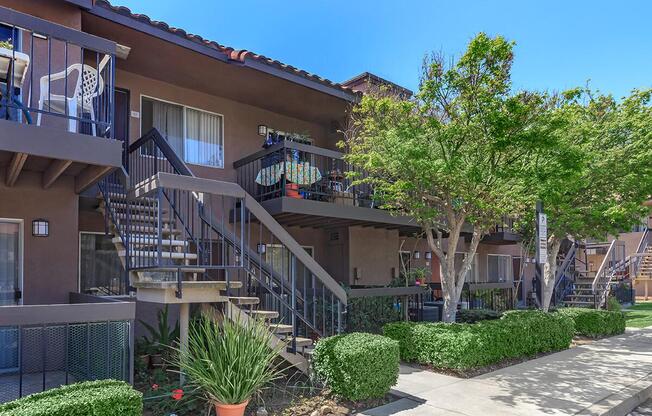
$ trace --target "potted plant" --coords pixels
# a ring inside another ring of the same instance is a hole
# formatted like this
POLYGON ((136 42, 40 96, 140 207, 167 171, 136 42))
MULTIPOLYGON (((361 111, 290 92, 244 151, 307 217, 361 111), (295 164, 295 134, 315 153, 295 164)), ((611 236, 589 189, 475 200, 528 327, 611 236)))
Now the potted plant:
POLYGON ((242 416, 252 396, 281 375, 279 353, 285 346, 282 342, 274 348, 270 347, 273 335, 262 321, 251 319, 236 322, 226 319, 217 324, 209 316, 203 316, 190 324, 188 345, 186 350, 177 349, 179 370, 187 376, 188 384, 200 391, 215 408, 218 416, 242 416))

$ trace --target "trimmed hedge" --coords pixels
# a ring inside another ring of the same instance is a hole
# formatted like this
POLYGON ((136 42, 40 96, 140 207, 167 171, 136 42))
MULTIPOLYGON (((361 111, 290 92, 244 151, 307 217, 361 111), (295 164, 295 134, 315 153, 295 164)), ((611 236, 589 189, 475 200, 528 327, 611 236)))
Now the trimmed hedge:
POLYGON ((626 324, 625 313, 618 311, 599 310, 584 308, 562 308, 557 310, 557 313, 569 317, 574 320, 575 328, 575 334, 594 338, 606 336, 610 336, 624 333, 626 324))
POLYGON ((338 335, 322 339, 316 345, 313 355, 313 364, 316 375, 328 385, 333 392, 349 400, 360 400, 383 397, 397 381, 399 368, 399 343, 384 336, 365 333, 352 333, 344 335, 338 335))
POLYGON ((481 321, 488 320, 492 320, 499 319, 503 313, 492 310, 486 309, 463 309, 457 312, 457 322, 464 323, 475 323, 481 321))
POLYGON ((475 324, 457 323, 428 323, 398 322, 385 325, 384 335, 399 342, 401 358, 405 361, 431 365, 435 367, 462 370, 481 367, 507 359, 532 356, 540 353, 568 349, 574 333, 574 325, 572 319, 560 314, 546 313, 539 311, 511 311, 505 313, 501 319, 481 321, 475 324))
POLYGON ((122 381, 110 380, 99 380, 68 385, 27 396, 11 402, 0 405, 0 416, 135 416, 141 416, 143 412, 142 394, 132 388, 129 384, 122 381))

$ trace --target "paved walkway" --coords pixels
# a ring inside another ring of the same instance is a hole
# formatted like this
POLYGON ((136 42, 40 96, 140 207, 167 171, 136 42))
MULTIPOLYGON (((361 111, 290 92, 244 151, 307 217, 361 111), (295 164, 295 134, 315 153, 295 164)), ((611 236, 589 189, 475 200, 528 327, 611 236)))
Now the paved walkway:
POLYGON ((624 335, 603 340, 533 360, 470 379, 459 379, 402 365, 398 383, 393 391, 404 398, 397 401, 360 414, 370 416, 399 415, 464 415, 468 416, 537 415, 624 415, 652 395, 652 327, 641 330, 630 330, 624 335))
POLYGON ((643 403, 635 409, 630 413, 629 412, 628 416, 652 416, 652 399, 650 399, 643 403))

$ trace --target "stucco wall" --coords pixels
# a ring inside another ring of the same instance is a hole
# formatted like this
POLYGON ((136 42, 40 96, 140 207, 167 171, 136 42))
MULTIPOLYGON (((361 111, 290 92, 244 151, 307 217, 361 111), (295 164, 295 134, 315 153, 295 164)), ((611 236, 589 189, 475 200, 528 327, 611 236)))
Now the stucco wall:
POLYGON ((69 292, 77 290, 78 239, 77 225, 78 219, 78 197, 74 192, 74 178, 67 176, 60 177, 51 188, 44 190, 41 186, 41 174, 22 171, 14 187, 5 187, 4 169, 0 175, 0 218, 23 219, 24 250, 23 301, 26 304, 67 303, 69 292), (49 221, 50 233, 49 237, 33 237, 31 231, 32 220, 42 218, 49 221))
POLYGON ((391 280, 392 267, 398 269, 399 265, 398 254, 398 230, 388 230, 369 227, 357 227, 349 227, 348 231, 349 277, 350 284, 359 285, 387 285, 391 280), (358 269, 359 280, 354 280, 354 268, 358 269))

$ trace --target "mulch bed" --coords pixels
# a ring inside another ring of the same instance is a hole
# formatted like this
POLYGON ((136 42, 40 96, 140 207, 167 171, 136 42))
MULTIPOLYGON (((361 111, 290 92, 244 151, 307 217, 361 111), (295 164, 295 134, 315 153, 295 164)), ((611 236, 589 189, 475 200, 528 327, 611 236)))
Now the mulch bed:
MULTIPOLYGON (((395 395, 387 394, 383 399, 374 399, 355 402, 344 400, 333 395, 327 390, 325 390, 314 396, 310 397, 301 398, 281 409, 267 409, 270 416, 335 416, 352 415, 362 411, 389 403, 398 399, 395 395)), ((257 415, 253 411, 250 415, 257 415)))

